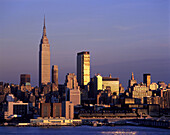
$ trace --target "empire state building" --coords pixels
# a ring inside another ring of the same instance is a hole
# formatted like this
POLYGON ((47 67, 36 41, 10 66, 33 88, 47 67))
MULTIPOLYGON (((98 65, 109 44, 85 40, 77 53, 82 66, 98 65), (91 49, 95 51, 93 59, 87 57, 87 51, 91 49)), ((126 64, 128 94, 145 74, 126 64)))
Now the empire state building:
POLYGON ((42 38, 40 42, 39 55, 39 86, 41 86, 41 84, 48 84, 46 83, 50 82, 50 45, 48 41, 48 39, 46 33, 45 18, 44 16, 44 20, 43 33, 42 38))

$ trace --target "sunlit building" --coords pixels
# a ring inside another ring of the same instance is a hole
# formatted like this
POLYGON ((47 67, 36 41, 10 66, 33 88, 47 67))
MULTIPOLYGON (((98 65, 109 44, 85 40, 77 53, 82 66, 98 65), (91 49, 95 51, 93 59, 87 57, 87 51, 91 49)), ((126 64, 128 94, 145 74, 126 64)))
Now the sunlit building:
POLYGON ((78 83, 80 86, 84 86, 88 84, 90 81, 90 56, 89 52, 85 51, 83 52, 77 53, 77 77, 78 83))
POLYGON ((48 41, 48 39, 46 33, 45 19, 44 17, 44 22, 43 33, 42 38, 40 43, 39 56, 39 86, 41 86, 41 84, 46 84, 50 82, 50 45, 48 41))

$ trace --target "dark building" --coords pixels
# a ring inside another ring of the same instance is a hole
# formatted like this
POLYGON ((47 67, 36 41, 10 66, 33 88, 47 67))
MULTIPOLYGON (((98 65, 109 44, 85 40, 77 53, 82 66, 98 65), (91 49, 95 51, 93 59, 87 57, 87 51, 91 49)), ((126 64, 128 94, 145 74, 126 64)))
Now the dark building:
POLYGON ((56 117, 62 117, 62 104, 60 103, 52 103, 51 106, 51 116, 55 118, 56 117))
POLYGON ((52 83, 54 83, 58 88, 58 66, 57 65, 53 65, 52 68, 52 83))
POLYGON ((50 116, 51 112, 51 107, 50 103, 41 103, 40 108, 40 113, 41 117, 50 117, 51 115, 50 116))
POLYGON ((27 113, 28 107, 27 109, 28 105, 22 104, 14 104, 13 107, 13 114, 15 114, 25 116, 27 115, 27 113))
POLYGON ((146 84, 147 87, 149 87, 151 83, 151 74, 143 74, 143 83, 146 84))
POLYGON ((21 74, 20 77, 20 85, 24 85, 23 84, 25 85, 26 83, 30 83, 30 74, 21 74))

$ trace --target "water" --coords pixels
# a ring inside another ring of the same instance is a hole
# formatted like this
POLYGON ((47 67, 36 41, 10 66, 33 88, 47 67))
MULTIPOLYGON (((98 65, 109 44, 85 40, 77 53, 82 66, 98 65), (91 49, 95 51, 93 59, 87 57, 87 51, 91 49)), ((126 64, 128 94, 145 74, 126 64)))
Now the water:
POLYGON ((48 128, 36 127, 0 127, 0 135, 52 135, 50 134, 57 135, 170 135, 170 130, 168 129, 153 128, 147 127, 126 126, 120 126, 112 127, 104 126, 100 127, 84 126, 79 126, 75 127, 52 127, 48 128))

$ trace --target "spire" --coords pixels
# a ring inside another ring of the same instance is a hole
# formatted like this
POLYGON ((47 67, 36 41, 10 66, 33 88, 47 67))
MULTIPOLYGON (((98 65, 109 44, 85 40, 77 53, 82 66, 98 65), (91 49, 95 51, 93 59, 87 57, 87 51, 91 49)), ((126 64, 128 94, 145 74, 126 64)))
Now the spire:
POLYGON ((46 36, 46 32, 45 19, 45 14, 44 16, 44 20, 43 33, 43 37, 46 36))
POLYGON ((132 71, 131 80, 134 80, 134 73, 132 71))

